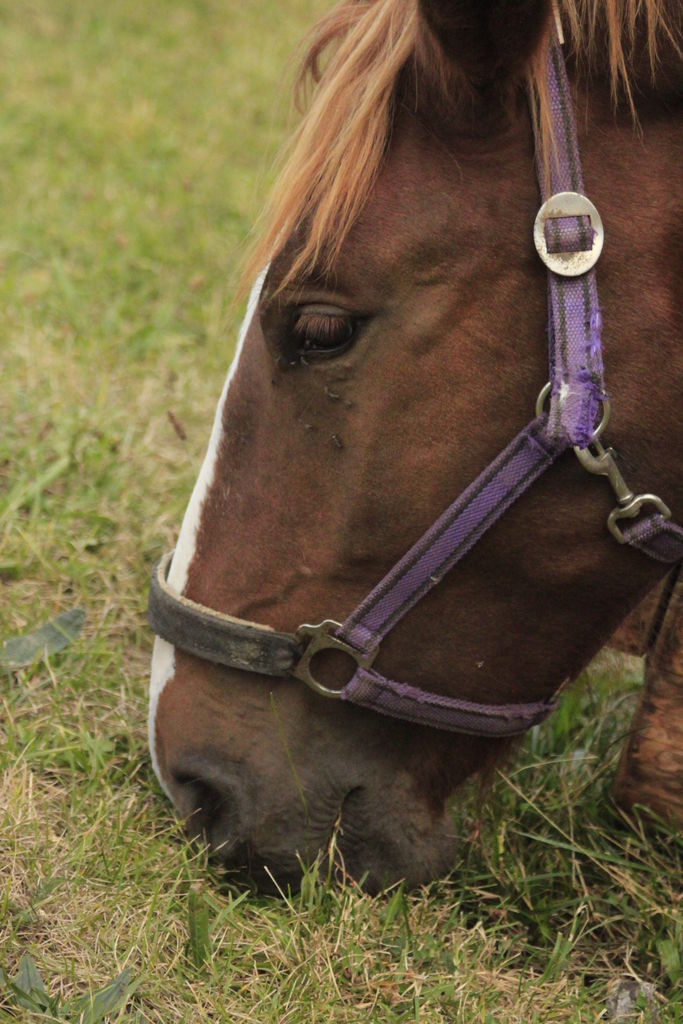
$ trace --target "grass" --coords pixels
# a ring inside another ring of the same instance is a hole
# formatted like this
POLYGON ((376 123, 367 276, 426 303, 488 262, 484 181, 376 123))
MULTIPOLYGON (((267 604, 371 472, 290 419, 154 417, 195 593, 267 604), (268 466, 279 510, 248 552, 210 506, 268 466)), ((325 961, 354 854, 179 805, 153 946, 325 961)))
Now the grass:
MULTIPOLYGON (((87 622, 76 644, 0 680, 0 967, 13 979, 25 954, 39 971, 50 999, 37 1009, 19 1005, 16 990, 0 981, 0 1021, 285 1022, 585 1022, 605 1019, 609 989, 623 976, 652 982, 660 1022, 682 1022, 682 845, 663 825, 653 836, 615 811, 609 787, 637 694, 639 665, 602 659, 548 724, 532 732, 519 758, 479 808, 474 791, 463 794, 454 811, 464 839, 462 859, 450 878, 412 895, 398 889, 376 900, 309 870, 300 894, 277 901, 235 891, 198 849, 187 844, 152 774, 146 743, 146 680, 152 642, 143 619, 149 566, 172 542, 203 452, 238 318, 230 305, 238 255, 268 184, 270 158, 286 124, 287 104, 278 102, 286 56, 323 1, 223 0, 119 0, 105 7, 83 0, 39 0, 19 5, 1 0, 0 316, 2 320, 0 431, 0 639, 30 630, 67 608, 83 607, 87 622), (118 1005, 102 987, 128 969, 118 1005)), ((656 1019, 643 999, 632 1020, 656 1019)))

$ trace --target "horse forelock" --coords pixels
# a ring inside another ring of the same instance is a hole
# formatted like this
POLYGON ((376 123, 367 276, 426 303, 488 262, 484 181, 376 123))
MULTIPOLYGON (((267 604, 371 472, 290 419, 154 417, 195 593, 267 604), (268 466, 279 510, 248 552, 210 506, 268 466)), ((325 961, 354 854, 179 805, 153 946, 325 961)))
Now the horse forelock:
MULTIPOLYGON (((329 273, 351 228, 368 199, 390 142, 397 109, 401 103, 417 107, 426 100, 452 110, 472 98, 474 87, 466 74, 444 56, 419 21, 418 0, 343 0, 313 28, 297 75, 295 94, 304 116, 283 153, 282 170, 267 204, 243 276, 243 291, 262 267, 282 249, 283 243, 297 234, 302 240, 281 287, 308 273, 329 273)), ((598 68, 609 76, 614 104, 624 98, 636 118, 630 78, 637 42, 645 33, 648 64, 653 76, 663 42, 680 57, 680 28, 662 0, 558 0, 557 7, 569 48, 579 62, 598 68)), ((553 142, 545 77, 546 53, 553 23, 550 17, 537 47, 511 87, 516 89, 524 82, 538 96, 538 129, 546 157, 553 142)))

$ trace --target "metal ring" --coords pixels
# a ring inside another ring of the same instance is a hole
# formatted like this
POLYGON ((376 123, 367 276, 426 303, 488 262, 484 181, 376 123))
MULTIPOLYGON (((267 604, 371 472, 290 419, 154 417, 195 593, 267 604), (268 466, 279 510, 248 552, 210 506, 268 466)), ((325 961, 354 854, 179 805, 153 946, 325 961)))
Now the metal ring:
POLYGON ((592 443, 596 441, 603 433, 609 422, 611 414, 611 403, 607 398, 601 400, 602 408, 602 416, 600 422, 593 432, 592 443))
POLYGON ((324 685, 311 673, 311 663, 316 654, 327 649, 340 651, 350 656, 356 664, 356 668, 370 668, 377 653, 377 649, 370 652, 363 652, 335 636, 335 632, 341 628, 341 624, 333 620, 325 620, 318 625, 302 624, 296 632, 296 639, 305 645, 300 659, 290 670, 291 675, 303 682, 321 696, 336 699, 342 699, 342 689, 333 689, 324 685))
MULTIPOLYGON (((611 405, 608 399, 601 400, 602 410, 602 416, 599 424, 595 429, 592 437, 591 444, 595 442, 603 433, 609 422, 611 414, 611 405)), ((537 398, 535 408, 535 414, 538 418, 543 412, 545 403, 552 390, 552 382, 548 381, 542 388, 537 398)), ((575 446, 575 450, 578 454, 582 450, 575 446)))
POLYGON ((604 240, 604 228, 598 211, 592 202, 580 193, 572 192, 561 192, 553 195, 542 204, 536 216, 533 229, 534 243, 540 258, 549 269, 562 276, 578 276, 588 271, 595 265, 602 251, 604 240), (582 216, 589 216, 594 233, 592 249, 566 252, 549 253, 545 236, 545 225, 548 220, 582 216))
POLYGON ((538 418, 543 412, 546 400, 550 395, 552 388, 552 382, 548 381, 542 388, 537 398, 535 408, 535 414, 538 418))

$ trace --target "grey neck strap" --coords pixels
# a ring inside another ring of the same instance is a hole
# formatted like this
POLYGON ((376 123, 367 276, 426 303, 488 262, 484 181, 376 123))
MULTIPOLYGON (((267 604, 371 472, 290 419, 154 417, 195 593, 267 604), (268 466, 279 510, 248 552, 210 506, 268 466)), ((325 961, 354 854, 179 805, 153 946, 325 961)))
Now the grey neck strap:
POLYGON ((188 653, 217 664, 273 676, 286 676, 301 654, 301 647, 293 634, 277 632, 273 629, 212 610, 174 591, 166 581, 173 554, 172 550, 164 556, 154 569, 150 586, 148 610, 148 620, 155 633, 188 653))

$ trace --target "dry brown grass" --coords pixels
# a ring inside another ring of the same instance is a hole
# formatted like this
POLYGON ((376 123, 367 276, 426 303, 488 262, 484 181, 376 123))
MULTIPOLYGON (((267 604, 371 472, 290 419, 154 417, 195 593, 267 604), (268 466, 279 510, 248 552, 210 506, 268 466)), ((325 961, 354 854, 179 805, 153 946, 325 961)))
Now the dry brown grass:
MULTIPOLYGON (((314 2, 292 2, 287 17, 268 0, 247 5, 124 0, 103 12, 82 0, 42 0, 25 9, 1 1, 5 58, 1 64, 4 137, 0 182, 7 201, 0 245, 3 388, 0 395, 0 637, 30 629, 63 609, 81 605, 88 615, 80 640, 52 660, 0 677, 0 964, 12 977, 24 953, 32 956, 64 1020, 72 1000, 129 967, 139 986, 117 1018, 129 1022, 377 1022, 562 1024, 603 1020, 607 985, 624 974, 655 982, 663 1021, 680 1021, 681 847, 665 830, 651 840, 610 805, 609 784, 638 679, 601 669, 527 745, 518 766, 498 785, 481 816, 471 793, 457 807, 458 828, 467 839, 451 879, 410 897, 399 891, 372 900, 350 883, 339 889, 310 870, 300 895, 277 901, 237 893, 184 838, 151 772, 146 739, 146 687, 151 639, 144 622, 146 578, 155 558, 172 543, 209 430, 234 334, 226 267, 251 220, 285 42, 312 21, 314 2), (170 408, 187 433, 183 441, 166 416, 170 408), (279 35, 268 43, 263 27, 269 16, 279 35)), ((0 984, 0 1021, 48 1019, 17 1007, 10 990, 0 984)))

